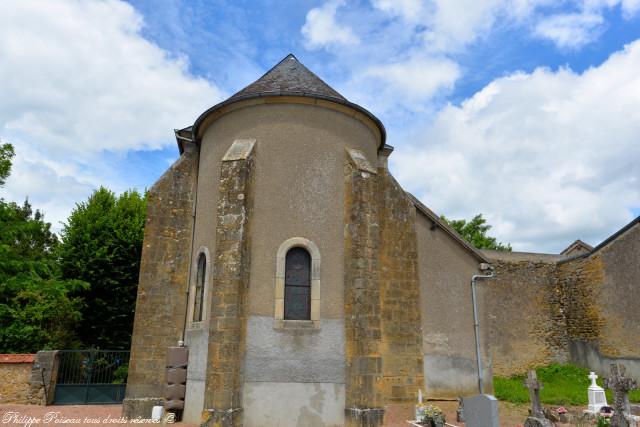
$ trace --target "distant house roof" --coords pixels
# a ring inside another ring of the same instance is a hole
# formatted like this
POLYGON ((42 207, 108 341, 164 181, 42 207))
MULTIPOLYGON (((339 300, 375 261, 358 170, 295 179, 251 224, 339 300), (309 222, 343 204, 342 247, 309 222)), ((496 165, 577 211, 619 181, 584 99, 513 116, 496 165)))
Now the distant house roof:
POLYGON ((593 247, 579 239, 575 241, 561 252, 561 255, 576 255, 592 251, 593 247))
POLYGON ((602 242, 598 245, 587 252, 580 253, 573 256, 570 256, 559 262, 559 263, 563 263, 569 261, 579 258, 583 258, 591 255, 618 239, 622 235, 629 230, 640 223, 640 215, 626 225, 617 231, 602 242))
POLYGON ((487 257, 476 248, 464 239, 451 227, 430 209, 416 198, 415 196, 408 192, 406 193, 418 211, 427 217, 436 227, 440 228, 468 252, 477 258, 481 262, 489 263, 490 262, 487 257))
MULTIPOLYGON (((379 149, 385 148, 386 136, 386 131, 381 121, 366 109, 349 101, 302 64, 293 54, 289 54, 261 77, 226 100, 219 103, 208 109, 197 118, 191 129, 191 139, 196 140, 200 137, 200 127, 210 115, 228 105, 245 100, 268 97, 296 97, 313 98, 346 106, 365 116, 373 122, 380 132, 380 142, 379 149)), ((182 153, 182 146, 178 140, 178 145, 182 153)))
POLYGON ((616 240, 616 239, 636 225, 640 223, 640 215, 616 232, 610 236, 594 248, 590 253, 594 253, 616 240))
POLYGON ((25 363, 33 363, 35 359, 35 354, 0 354, 0 364, 25 363))

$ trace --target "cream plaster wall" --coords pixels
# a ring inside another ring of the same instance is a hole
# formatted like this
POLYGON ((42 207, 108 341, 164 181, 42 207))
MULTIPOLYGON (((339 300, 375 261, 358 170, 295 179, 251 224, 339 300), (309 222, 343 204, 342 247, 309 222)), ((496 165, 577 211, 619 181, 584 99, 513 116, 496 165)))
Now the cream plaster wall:
MULTIPOLYGON (((432 222, 423 214, 417 211, 416 220, 416 228, 418 243, 418 266, 420 285, 420 305, 422 317, 423 342, 426 392, 429 397, 453 397, 477 392, 475 342, 470 282, 473 274, 480 274, 479 267, 480 260, 463 248, 460 244, 439 228, 431 229, 432 222)), ((486 325, 481 325, 486 391, 491 389, 491 377, 490 362, 487 356, 486 325)), ((483 287, 490 286, 490 282, 478 282, 478 306, 482 308, 483 287)))
MULTIPOLYGON (((371 164, 376 164, 378 140, 372 130, 360 121, 340 112, 313 105, 287 104, 260 104, 234 110, 213 122, 203 135, 201 144, 193 254, 201 247, 206 247, 215 258, 216 213, 221 159, 235 139, 256 139, 254 150, 254 175, 251 192, 253 204, 249 225, 250 247, 250 282, 245 315, 249 320, 247 327, 247 351, 245 363, 248 368, 244 407, 249 425, 264 403, 253 398, 252 390, 264 390, 280 394, 292 394, 287 401, 301 403, 295 407, 288 405, 288 410, 304 412, 315 405, 317 385, 312 385, 309 381, 321 383, 321 395, 334 390, 333 383, 340 391, 331 397, 330 418, 341 421, 344 409, 344 350, 337 351, 310 371, 307 366, 308 361, 295 355, 327 354, 327 342, 337 349, 344 349, 343 303, 344 235, 344 167, 347 146, 362 151, 371 164), (320 270, 320 320, 315 330, 298 331, 294 328, 286 328, 276 331, 273 327, 276 275, 276 255, 281 244, 292 237, 302 237, 311 241, 318 247, 322 260, 320 270), (260 367, 260 372, 278 371, 283 365, 283 361, 294 365, 283 378, 260 378, 257 383, 252 367, 260 367), (265 330, 268 337, 277 337, 278 347, 262 336, 265 330), (301 354, 301 339, 309 341, 301 354), (297 390, 306 391, 296 397, 297 390), (307 396, 306 389, 314 392, 307 396)), ((199 368, 188 370, 194 386, 187 393, 189 420, 194 421, 203 403, 197 394, 202 393, 201 383, 196 378, 204 377, 206 364, 198 363, 207 358, 205 353, 191 356, 199 368)), ((200 341, 207 339, 207 332, 187 331, 187 344, 190 348, 207 350, 200 341)))
POLYGON ((321 280, 322 288, 321 318, 342 318, 344 245, 343 241, 344 205, 343 165, 347 146, 361 150, 372 164, 376 164, 378 143, 372 131, 360 121, 339 112, 312 105, 274 104, 262 104, 236 110, 218 119, 206 131, 202 139, 195 240, 194 247, 207 246, 215 254, 215 216, 220 160, 234 139, 256 138, 253 212, 250 221, 251 249, 251 264, 248 315, 274 315, 276 254, 279 246, 287 239, 299 236, 313 241, 319 248, 322 258, 321 280))

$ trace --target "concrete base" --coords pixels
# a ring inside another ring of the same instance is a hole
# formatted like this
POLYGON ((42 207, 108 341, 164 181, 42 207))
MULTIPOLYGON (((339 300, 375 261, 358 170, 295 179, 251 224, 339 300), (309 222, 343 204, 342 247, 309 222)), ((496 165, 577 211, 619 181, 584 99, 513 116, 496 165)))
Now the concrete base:
POLYGON ((203 411, 202 416, 203 423, 199 424, 203 427, 229 427, 242 426, 242 408, 238 408, 231 410, 207 410, 203 411))
POLYGON ((577 341, 572 341, 570 344, 570 351, 571 361, 576 364, 587 368, 595 372, 602 377, 607 377, 610 373, 610 364, 617 363, 624 365, 626 369, 626 374, 631 377, 640 377, 640 358, 614 358, 605 356, 601 354, 597 345, 591 342, 577 341))
POLYGON ((344 426, 345 384, 317 383, 286 383, 264 382, 246 382, 244 388, 244 427, 260 427, 264 426, 295 427, 301 426, 309 427, 344 426))
POLYGON ((345 411, 345 427, 376 427, 383 426, 384 422, 384 408, 369 408, 365 409, 351 408, 347 408, 345 411))
MULTIPOLYGON (((424 353, 423 357, 426 397, 431 398, 455 398, 459 396, 473 395, 478 393, 477 367, 475 360, 459 357, 434 354, 424 353)), ((483 371, 484 393, 493 393, 492 370, 490 363, 484 359, 483 371)))
POLYGON ((524 423, 524 427, 553 427, 553 425, 549 420, 542 418, 540 418, 528 417, 524 423))
POLYGON ((151 419, 152 411, 153 406, 162 406, 165 401, 161 398, 125 398, 123 401, 123 410, 122 414, 124 418, 133 419, 137 418, 144 419, 151 419))

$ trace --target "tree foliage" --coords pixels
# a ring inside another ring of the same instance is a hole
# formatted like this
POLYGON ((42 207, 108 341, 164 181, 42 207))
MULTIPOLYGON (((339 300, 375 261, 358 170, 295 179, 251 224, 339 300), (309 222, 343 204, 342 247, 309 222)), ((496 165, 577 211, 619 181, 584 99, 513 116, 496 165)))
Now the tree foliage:
POLYGON ((463 219, 459 220, 450 220, 443 215, 440 217, 444 221, 460 234, 464 239, 478 249, 489 249, 510 252, 512 249, 510 245, 497 242, 496 238, 488 236, 487 233, 492 227, 486 223, 486 219, 480 214, 478 214, 469 221, 463 219))
POLYGON ((146 197, 135 191, 125 192, 118 197, 112 192, 102 187, 92 194, 87 201, 76 205, 62 231, 62 242, 60 254, 60 263, 64 279, 79 279, 90 284, 90 288, 80 293, 86 304, 82 312, 83 321, 78 330, 80 338, 85 345, 99 348, 120 349, 128 349, 130 344, 136 296, 146 210, 146 197))
POLYGON ((0 188, 4 185, 6 180, 10 174, 12 163, 12 159, 15 153, 12 145, 7 143, 3 144, 0 144, 0 188))
POLYGON ((81 320, 82 301, 78 298, 70 295, 86 287, 86 283, 76 280, 62 280, 56 257, 58 239, 50 230, 50 224, 45 222, 42 214, 37 209, 34 213, 31 206, 27 201, 21 206, 11 202, 0 201, 0 352, 10 353, 17 352, 33 352, 48 348, 69 348, 79 344, 75 332, 81 320))

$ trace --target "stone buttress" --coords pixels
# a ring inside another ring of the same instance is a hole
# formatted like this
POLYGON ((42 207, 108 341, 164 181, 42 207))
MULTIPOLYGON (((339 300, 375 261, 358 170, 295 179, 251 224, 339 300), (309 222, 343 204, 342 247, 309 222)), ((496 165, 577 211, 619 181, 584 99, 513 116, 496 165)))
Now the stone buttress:
POLYGON ((246 326, 245 301, 248 290, 250 258, 249 253, 249 226, 251 210, 251 187, 253 171, 252 157, 255 140, 236 140, 222 159, 217 210, 216 243, 213 272, 208 355, 205 392, 205 406, 202 419, 204 426, 242 426, 242 387, 244 383, 244 358, 246 342, 246 326))
POLYGON ((385 405, 398 402, 413 401, 418 390, 423 384, 422 350, 419 303, 419 289, 417 271, 417 248, 415 226, 415 210, 407 197, 385 168, 374 169, 358 150, 348 150, 345 171, 345 278, 346 393, 345 426, 383 426, 385 405))
POLYGON ((123 415, 129 417, 148 417, 151 412, 151 407, 162 402, 164 382, 166 348, 178 344, 184 327, 193 225, 193 213, 197 179, 199 153, 194 144, 187 144, 181 156, 149 191, 147 202, 147 214, 145 228, 129 368, 126 395, 123 405, 123 415))

